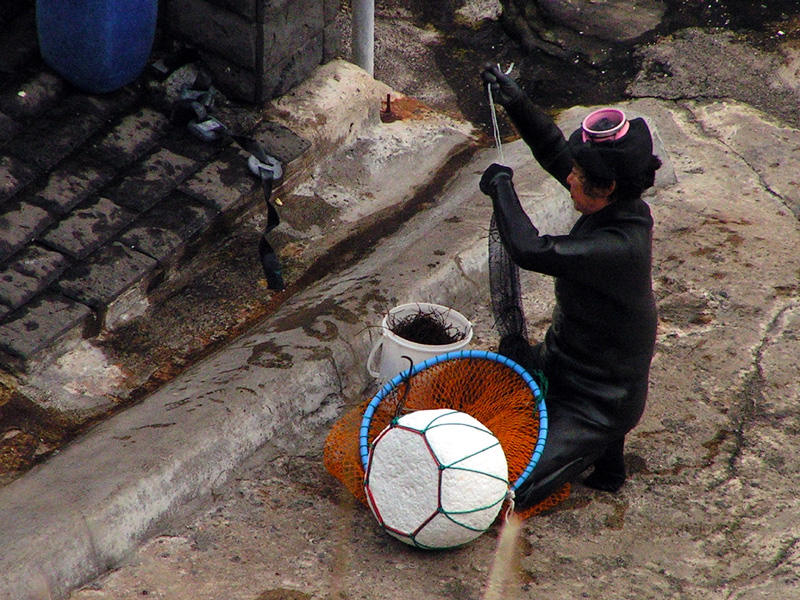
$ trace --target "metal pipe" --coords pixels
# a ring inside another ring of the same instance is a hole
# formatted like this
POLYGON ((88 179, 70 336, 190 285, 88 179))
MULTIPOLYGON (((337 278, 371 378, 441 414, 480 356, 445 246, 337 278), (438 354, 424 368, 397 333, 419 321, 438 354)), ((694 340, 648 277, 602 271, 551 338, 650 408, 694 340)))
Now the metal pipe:
POLYGON ((352 46, 353 62, 371 75, 374 76, 374 21, 375 5, 374 0, 353 0, 352 46))

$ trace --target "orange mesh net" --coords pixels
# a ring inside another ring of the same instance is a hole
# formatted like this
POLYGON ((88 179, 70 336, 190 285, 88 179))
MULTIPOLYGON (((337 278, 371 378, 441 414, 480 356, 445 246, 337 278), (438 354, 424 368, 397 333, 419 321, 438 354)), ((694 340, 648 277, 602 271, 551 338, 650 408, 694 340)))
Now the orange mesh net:
MULTIPOLYGON (((528 383, 513 369, 504 363, 484 358, 457 358, 443 361, 423 369, 412 376, 410 380, 400 383, 382 399, 370 421, 368 440, 369 445, 396 415, 398 404, 402 403, 402 414, 417 410, 448 408, 467 413, 483 423, 498 439, 506 455, 509 473, 509 481, 513 484, 525 471, 533 454, 539 434, 539 416, 536 399, 528 383)), ((324 464, 329 473, 341 481, 350 492, 362 503, 367 503, 363 486, 364 470, 360 453, 359 433, 365 411, 370 403, 369 399, 347 412, 333 426, 327 437, 324 450, 324 464)), ((569 496, 569 486, 564 487, 544 501, 519 513, 523 519, 551 508, 569 496)))

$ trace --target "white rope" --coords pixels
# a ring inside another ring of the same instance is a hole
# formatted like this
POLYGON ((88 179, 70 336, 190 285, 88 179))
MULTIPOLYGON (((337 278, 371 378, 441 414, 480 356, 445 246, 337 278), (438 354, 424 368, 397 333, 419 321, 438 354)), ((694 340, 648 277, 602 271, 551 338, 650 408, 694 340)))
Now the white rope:
POLYGON ((500 164, 505 164, 504 154, 503 156, 502 146, 499 129, 493 97, 491 89, 491 84, 487 84, 488 95, 492 121, 494 138, 495 144, 499 154, 500 164))
POLYGON ((505 500, 508 502, 508 505, 504 515, 504 521, 508 521, 510 517, 513 513, 515 508, 515 493, 513 489, 509 488, 509 490, 507 491, 505 500))
MULTIPOLYGON (((493 96, 491 88, 491 84, 487 84, 488 97, 489 101, 495 144, 499 154, 500 164, 505 164, 504 154, 503 154, 501 138, 499 128, 493 96)), ((505 74, 509 75, 515 66, 512 62, 505 74)))

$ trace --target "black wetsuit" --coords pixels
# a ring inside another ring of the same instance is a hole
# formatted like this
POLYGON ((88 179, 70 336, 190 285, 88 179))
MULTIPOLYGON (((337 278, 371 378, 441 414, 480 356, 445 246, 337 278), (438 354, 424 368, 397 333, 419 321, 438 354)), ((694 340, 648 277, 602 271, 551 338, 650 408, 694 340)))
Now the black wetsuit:
MULTIPOLYGON (((624 481, 624 466, 621 462, 625 434, 636 425, 644 411, 650 364, 654 349, 657 319, 651 279, 651 235, 653 222, 648 205, 639 197, 618 199, 594 214, 581 216, 568 235, 555 236, 541 235, 520 206, 510 175, 502 173, 493 179, 490 189, 498 232, 509 255, 519 267, 555 277, 555 306, 552 322, 542 343, 532 347, 522 340, 503 339, 499 351, 531 370, 541 369, 549 381, 547 404, 550 426, 544 452, 533 472, 517 492, 517 505, 524 508, 542 500, 595 463, 596 471, 605 470, 612 480, 620 472, 624 481)), ((573 163, 562 131, 526 98, 506 108, 540 165, 565 186, 573 163)))

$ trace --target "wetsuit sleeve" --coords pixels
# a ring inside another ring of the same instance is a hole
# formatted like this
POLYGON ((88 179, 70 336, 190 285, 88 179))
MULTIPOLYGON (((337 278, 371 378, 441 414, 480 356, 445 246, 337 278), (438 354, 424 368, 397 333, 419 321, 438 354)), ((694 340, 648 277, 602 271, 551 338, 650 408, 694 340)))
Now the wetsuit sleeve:
POLYGON ((630 251, 634 245, 629 238, 630 232, 621 227, 611 226, 596 230, 584 236, 568 235, 558 236, 540 235, 521 205, 514 188, 511 176, 507 173, 498 173, 487 188, 493 204, 498 231, 509 256, 521 268, 557 277, 564 277, 601 287, 604 279, 621 271, 620 275, 624 278, 624 271, 632 268, 635 258, 630 251))
POLYGON ((508 115, 522 138, 530 148, 534 157, 544 170, 548 172, 565 187, 567 187, 566 179, 572 168, 573 163, 564 134, 550 117, 537 108, 526 95, 517 99, 505 108, 508 115))

